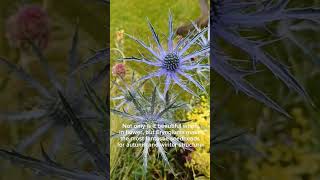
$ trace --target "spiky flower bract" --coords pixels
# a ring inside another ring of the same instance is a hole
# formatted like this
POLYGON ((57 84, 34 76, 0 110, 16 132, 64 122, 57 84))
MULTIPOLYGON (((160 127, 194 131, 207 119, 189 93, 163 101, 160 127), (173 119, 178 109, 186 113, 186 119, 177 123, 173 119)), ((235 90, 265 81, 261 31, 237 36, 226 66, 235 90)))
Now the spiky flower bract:
POLYGON ((172 81, 179 86, 185 91, 192 94, 192 95, 197 96, 197 94, 190 89, 183 81, 181 77, 182 77, 191 82, 196 86, 203 91, 206 89, 197 81, 192 76, 188 71, 193 71, 198 69, 202 69, 209 68, 209 64, 203 64, 201 60, 197 61, 191 61, 191 59, 195 58, 208 53, 210 49, 209 46, 203 47, 199 49, 189 52, 188 51, 191 47, 195 47, 198 41, 203 34, 207 32, 207 27, 199 32, 191 32, 185 37, 179 40, 175 46, 174 39, 175 33, 173 29, 173 21, 172 16, 170 13, 168 27, 169 25, 169 32, 166 47, 167 45, 167 49, 162 45, 160 39, 153 26, 150 22, 148 22, 150 30, 157 47, 153 48, 147 45, 142 41, 132 36, 127 35, 132 39, 145 48, 153 57, 147 58, 143 56, 141 58, 133 57, 125 58, 125 60, 129 60, 147 64, 148 65, 156 68, 157 70, 141 78, 139 81, 141 81, 157 77, 165 76, 164 91, 164 96, 168 90, 170 86, 172 81))
MULTIPOLYGON (((210 18, 212 24, 211 29, 212 37, 211 46, 215 48, 215 50, 211 51, 211 65, 212 69, 222 76, 228 81, 237 89, 254 98, 264 103, 270 107, 288 116, 286 112, 271 99, 262 92, 252 86, 249 82, 245 80, 245 77, 256 72, 256 64, 260 63, 267 67, 276 77, 280 79, 291 89, 297 92, 311 102, 310 98, 301 84, 293 77, 288 68, 281 63, 270 54, 264 50, 264 47, 282 39, 284 37, 278 37, 265 41, 254 38, 246 37, 241 34, 241 30, 249 29, 254 31, 263 29, 267 32, 271 32, 268 26, 272 23, 276 23, 289 20, 305 20, 317 23, 319 23, 320 15, 319 9, 311 8, 305 8, 287 9, 289 0, 266 1, 264 2, 255 1, 225 0, 214 0, 210 18), (218 37, 222 39, 226 42, 238 48, 247 54, 252 61, 252 71, 245 71, 231 63, 232 58, 224 54, 217 42, 218 37)), ((273 35, 278 33, 270 33, 273 35)))
MULTIPOLYGON (((210 19, 208 22, 207 28, 208 26, 208 30, 204 35, 203 33, 197 42, 198 45, 203 48, 210 47, 210 19)), ((210 69, 203 68, 200 68, 196 69, 198 75, 199 75, 204 78, 206 79, 204 80, 210 81, 209 77, 208 77, 207 73, 210 72, 210 69)), ((210 52, 208 52, 204 54, 199 56, 199 60, 202 61, 202 59, 207 59, 206 63, 207 61, 208 65, 210 61, 210 52)), ((201 28, 197 26, 197 24, 193 22, 192 23, 196 31, 199 33, 201 32, 201 28)))
MULTIPOLYGON (((151 96, 141 95, 144 96, 138 99, 129 92, 128 92, 131 96, 132 100, 133 108, 131 113, 124 111, 120 111, 115 109, 111 109, 112 113, 128 120, 128 122, 133 125, 124 131, 126 133, 118 133, 113 135, 113 137, 120 137, 134 136, 143 137, 142 144, 143 150, 142 154, 144 171, 146 172, 147 168, 148 158, 149 152, 152 147, 156 147, 162 158, 166 164, 170 167, 169 160, 166 154, 164 145, 164 141, 171 142, 174 147, 179 147, 183 149, 190 149, 189 146, 181 141, 167 130, 170 127, 176 124, 180 124, 186 121, 179 121, 175 120, 167 114, 174 111, 174 110, 183 106, 183 104, 178 103, 170 98, 167 98, 167 102, 165 103, 158 98, 156 86, 153 91, 151 96)), ((170 168, 172 172, 174 171, 170 168)))
MULTIPOLYGON (((208 46, 210 46, 210 20, 208 20, 208 26, 207 24, 208 29, 207 33, 201 35, 200 39, 198 40, 198 44, 202 47, 204 48, 208 46)), ((197 31, 199 33, 201 32, 201 28, 197 26, 197 24, 193 22, 194 23, 192 23, 194 27, 197 31)), ((209 53, 207 53, 206 56, 209 57, 209 53)))
POLYGON ((117 95, 116 95, 110 99, 116 103, 117 101, 119 102, 115 107, 115 109, 120 109, 122 108, 127 109, 128 106, 131 105, 131 104, 133 100, 131 96, 136 97, 134 98, 138 98, 142 97, 138 94, 141 93, 140 90, 145 83, 145 81, 140 83, 136 83, 137 81, 136 77, 135 72, 132 72, 132 73, 129 84, 125 79, 121 77, 117 80, 113 80, 112 83, 112 87, 110 88, 116 87, 117 95))

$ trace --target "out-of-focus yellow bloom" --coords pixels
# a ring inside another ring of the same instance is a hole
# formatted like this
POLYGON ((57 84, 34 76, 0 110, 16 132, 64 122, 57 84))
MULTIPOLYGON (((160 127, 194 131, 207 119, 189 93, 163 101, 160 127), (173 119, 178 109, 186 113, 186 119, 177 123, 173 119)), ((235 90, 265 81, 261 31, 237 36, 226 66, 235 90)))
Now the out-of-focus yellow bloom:
POLYGON ((301 180, 305 178, 303 177, 308 177, 308 179, 318 179, 320 174, 320 153, 319 153, 313 149, 314 142, 317 141, 312 135, 312 130, 310 125, 310 121, 304 117, 301 109, 295 108, 292 112, 294 118, 294 122, 290 124, 289 132, 287 137, 290 141, 287 145, 281 142, 277 142, 276 140, 272 139, 264 143, 259 143, 259 151, 266 155, 265 158, 258 159, 254 158, 251 159, 247 162, 246 167, 249 171, 248 178, 250 180, 268 180, 272 179, 287 180, 301 180), (268 144, 273 144, 272 146, 268 146, 268 144))
POLYGON ((122 42, 124 38, 124 30, 118 30, 120 31, 116 31, 116 41, 118 42, 122 42))
MULTIPOLYGON (((200 102, 196 104, 192 111, 187 114, 187 119, 191 121, 185 124, 189 125, 193 125, 199 128, 193 130, 199 132, 199 134, 195 135, 182 135, 185 137, 195 137, 199 138, 199 141, 187 141, 184 143, 193 144, 201 144, 204 146, 200 147, 195 147, 195 150, 189 154, 187 163, 185 165, 186 167, 191 168, 195 170, 206 177, 205 179, 210 179, 210 108, 209 101, 205 96, 201 96, 201 98, 200 102)), ((185 129, 186 131, 190 131, 190 129, 185 129)))

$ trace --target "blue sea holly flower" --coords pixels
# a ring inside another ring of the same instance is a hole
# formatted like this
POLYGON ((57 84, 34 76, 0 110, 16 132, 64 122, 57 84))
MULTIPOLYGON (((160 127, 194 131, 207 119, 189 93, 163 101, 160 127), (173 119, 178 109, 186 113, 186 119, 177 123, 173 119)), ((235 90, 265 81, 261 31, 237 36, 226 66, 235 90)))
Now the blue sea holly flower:
POLYGON ((186 144, 182 141, 173 135, 170 130, 173 130, 174 126, 175 126, 183 123, 187 121, 178 121, 171 117, 170 113, 185 105, 186 104, 181 103, 177 103, 174 99, 168 98, 166 102, 160 99, 159 99, 156 86, 153 91, 151 96, 145 96, 138 98, 130 93, 132 100, 132 109, 128 112, 121 110, 111 109, 112 113, 126 119, 131 126, 125 129, 121 132, 112 135, 112 138, 116 138, 139 137, 143 139, 141 141, 129 140, 125 143, 135 143, 140 144, 143 149, 142 153, 144 170, 146 171, 147 167, 149 152, 153 147, 157 148, 158 152, 161 156, 164 161, 170 168, 173 173, 173 171, 170 166, 168 157, 166 155, 166 149, 163 144, 168 142, 172 144, 170 147, 174 147, 181 148, 185 150, 191 150, 190 145, 186 144))
POLYGON ((192 47, 199 47, 197 44, 198 40, 207 32, 208 28, 203 29, 199 32, 194 31, 189 33, 187 36, 181 39, 174 45, 174 35, 172 15, 170 13, 169 18, 169 34, 167 40, 167 50, 161 43, 159 37, 154 28, 152 24, 148 20, 149 27, 152 33, 153 38, 157 46, 156 48, 147 45, 142 41, 132 36, 128 35, 128 36, 146 49, 153 56, 150 58, 145 58, 142 54, 142 58, 133 57, 125 58, 125 60, 134 61, 147 64, 147 65, 158 68, 157 70, 141 78, 139 81, 141 81, 157 77, 165 76, 164 94, 166 94, 170 86, 172 81, 179 86, 184 90, 190 93, 195 96, 198 95, 190 89, 183 81, 182 78, 184 78, 196 86, 203 91, 206 89, 197 81, 193 78, 189 71, 194 71, 200 69, 209 68, 209 64, 203 64, 201 60, 197 61, 192 61, 195 57, 201 56, 209 52, 210 49, 209 46, 201 47, 196 50, 189 52, 187 51, 192 47))

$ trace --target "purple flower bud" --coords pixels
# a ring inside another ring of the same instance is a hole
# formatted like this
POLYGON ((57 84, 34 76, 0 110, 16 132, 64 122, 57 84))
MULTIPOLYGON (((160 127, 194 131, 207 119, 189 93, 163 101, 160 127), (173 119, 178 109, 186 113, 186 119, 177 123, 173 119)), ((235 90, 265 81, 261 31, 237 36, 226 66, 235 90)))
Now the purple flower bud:
POLYGON ((27 5, 20 8, 15 14, 8 18, 7 25, 6 29, 7 33, 6 35, 8 39, 10 44, 14 47, 19 48, 26 48, 28 40, 32 40, 39 48, 44 49, 47 47, 50 33, 49 28, 49 18, 47 12, 41 7, 37 5, 27 5))
POLYGON ((125 64, 120 63, 115 65, 114 65, 112 69, 112 71, 113 75, 118 76, 123 78, 124 76, 125 78, 126 73, 126 69, 125 64))

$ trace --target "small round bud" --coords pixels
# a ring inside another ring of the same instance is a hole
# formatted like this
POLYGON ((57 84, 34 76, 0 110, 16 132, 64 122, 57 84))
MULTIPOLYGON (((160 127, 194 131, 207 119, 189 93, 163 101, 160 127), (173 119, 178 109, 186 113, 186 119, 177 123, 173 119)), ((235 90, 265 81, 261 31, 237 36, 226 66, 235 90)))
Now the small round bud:
POLYGON ((125 78, 126 72, 126 68, 124 64, 120 63, 115 65, 114 65, 112 69, 112 71, 113 75, 118 76, 123 78, 124 76, 125 78))
POLYGON ((27 5, 20 8, 15 14, 8 18, 7 22, 6 31, 6 36, 9 41, 10 45, 17 48, 24 48, 28 47, 28 41, 30 40, 34 42, 39 48, 44 49, 47 47, 49 38, 49 20, 47 12, 41 7, 36 5, 27 5))

